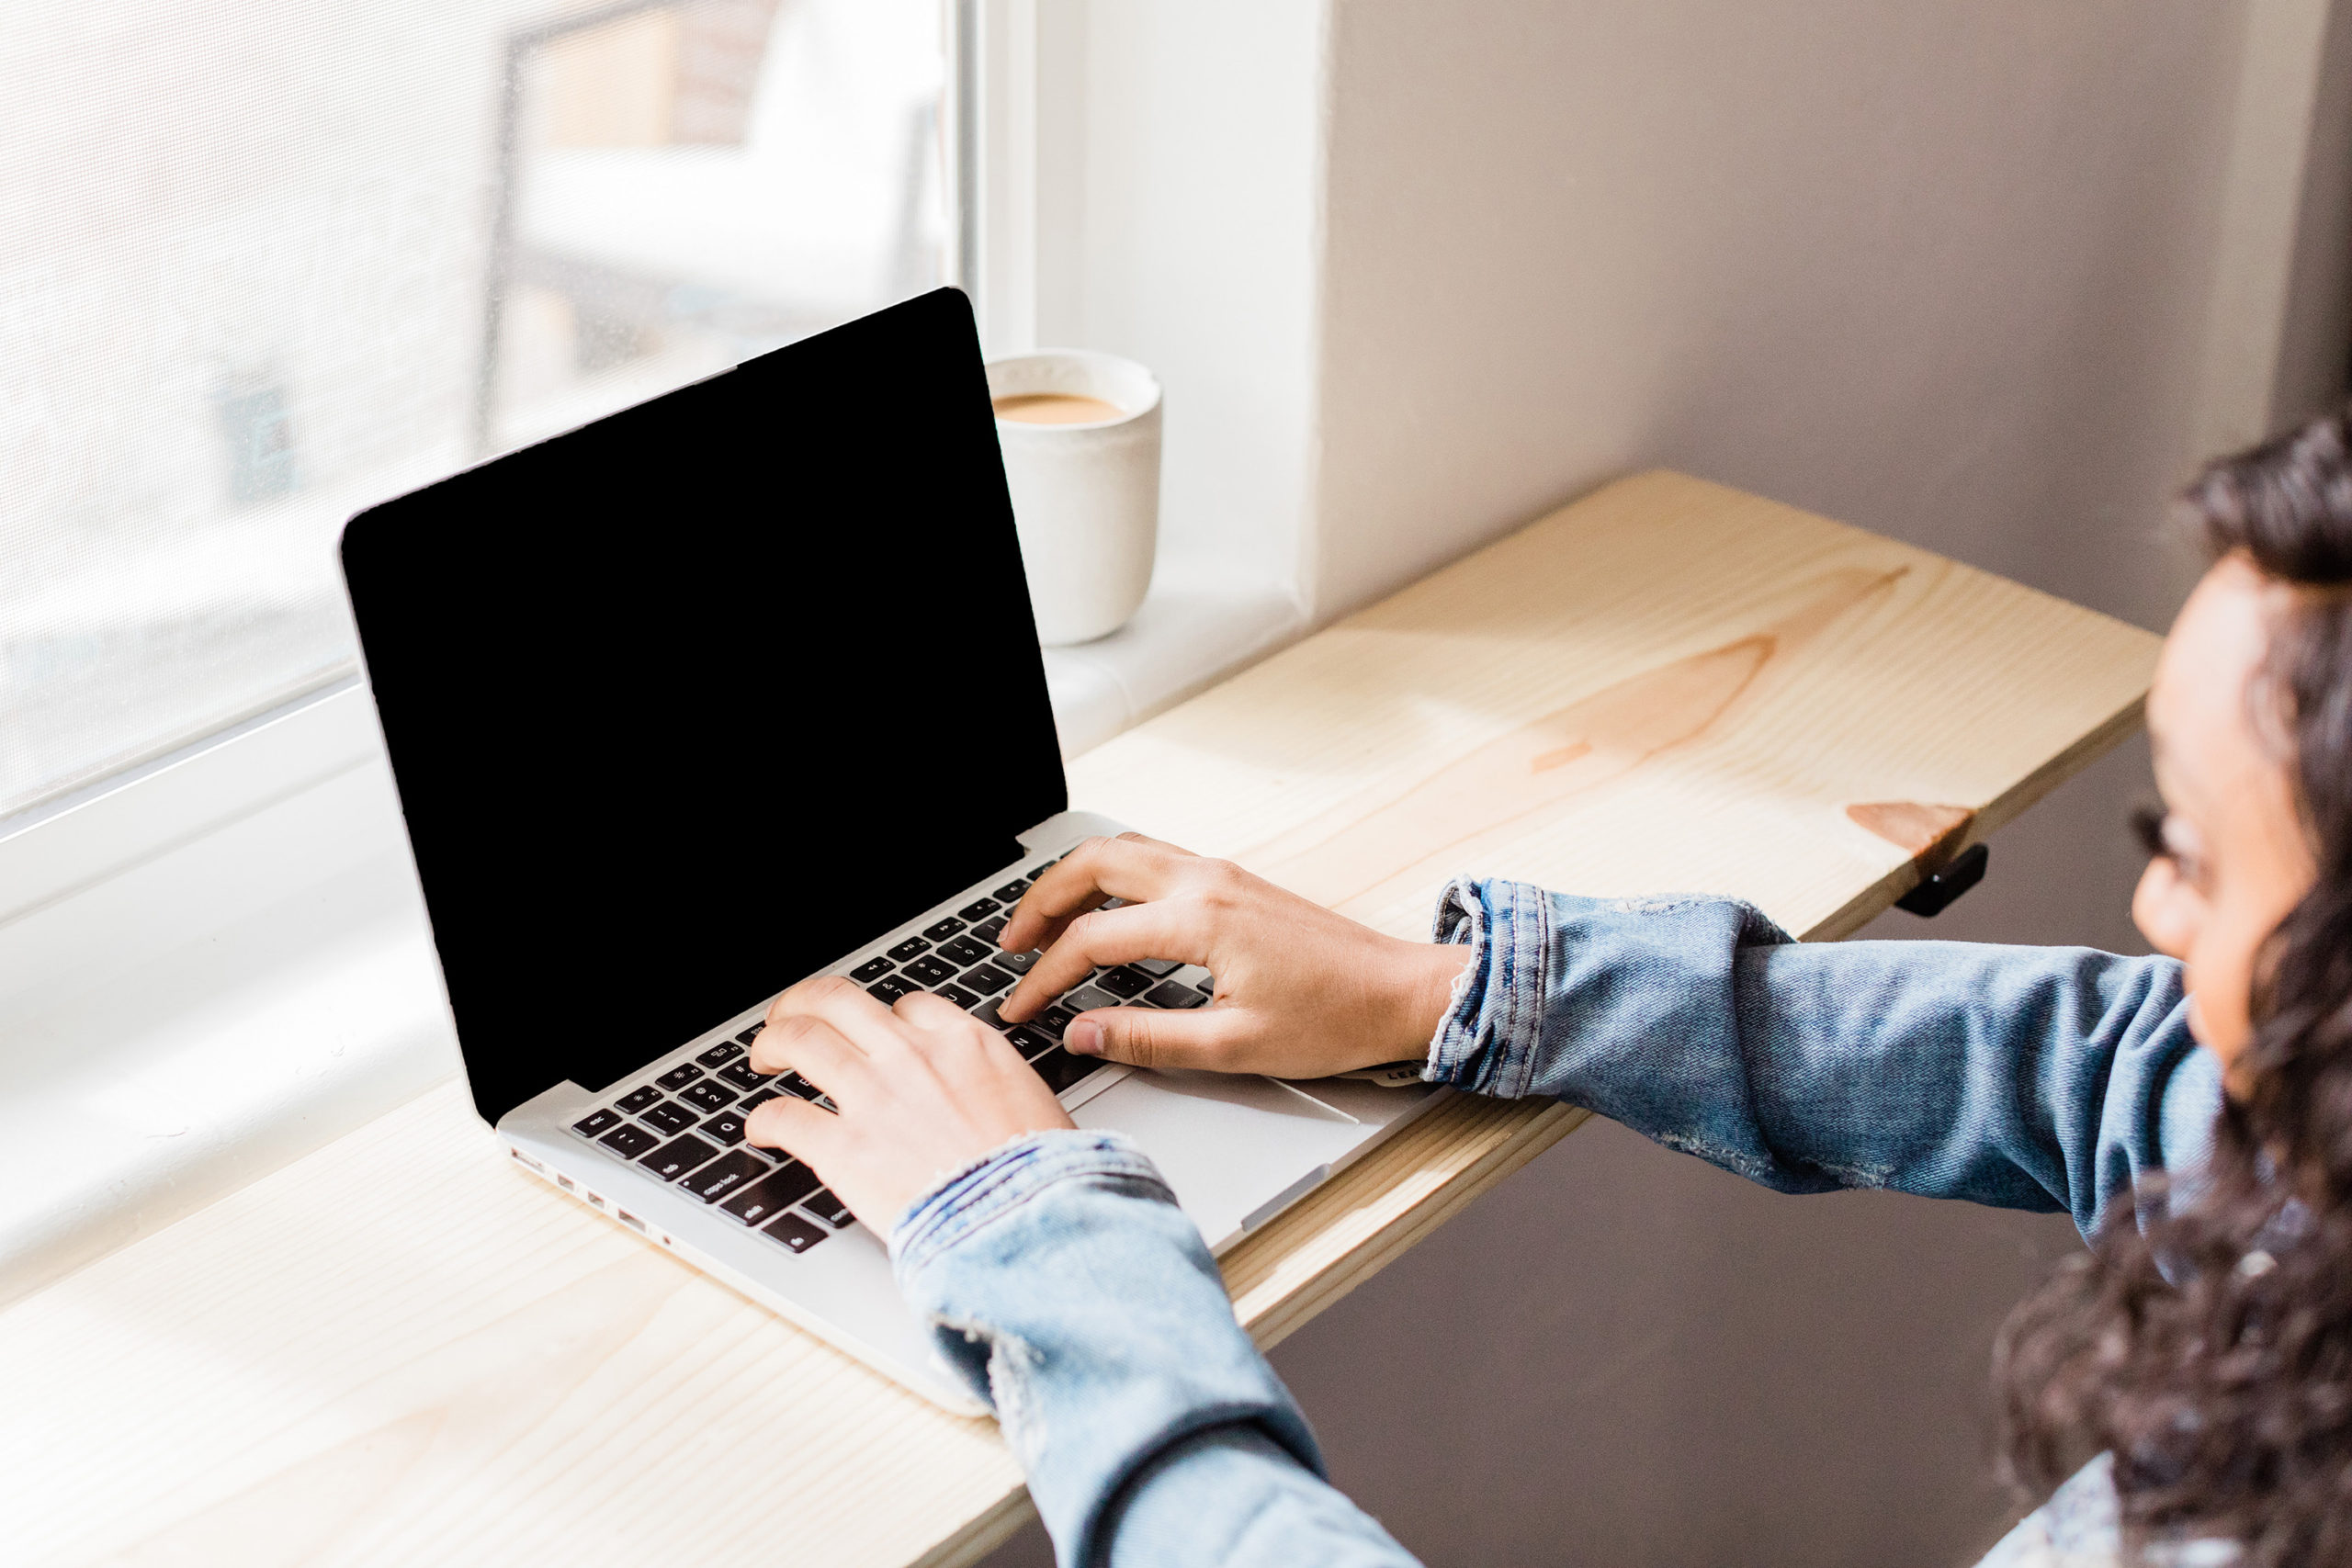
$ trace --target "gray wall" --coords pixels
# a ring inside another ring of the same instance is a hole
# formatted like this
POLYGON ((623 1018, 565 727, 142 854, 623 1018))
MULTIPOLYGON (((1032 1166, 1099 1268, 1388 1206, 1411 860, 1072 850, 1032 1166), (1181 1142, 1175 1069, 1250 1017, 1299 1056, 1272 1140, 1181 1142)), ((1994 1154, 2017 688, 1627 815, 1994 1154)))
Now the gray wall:
POLYGON ((2209 0, 1936 0, 1890 6, 1874 0, 1671 0, 1532 6, 1519 0, 1363 0, 1332 9, 1317 615, 1353 606, 1619 473, 1661 462, 1909 539, 2158 626, 2170 583, 2148 572, 2140 539, 2191 446, 2246 6, 2209 0))

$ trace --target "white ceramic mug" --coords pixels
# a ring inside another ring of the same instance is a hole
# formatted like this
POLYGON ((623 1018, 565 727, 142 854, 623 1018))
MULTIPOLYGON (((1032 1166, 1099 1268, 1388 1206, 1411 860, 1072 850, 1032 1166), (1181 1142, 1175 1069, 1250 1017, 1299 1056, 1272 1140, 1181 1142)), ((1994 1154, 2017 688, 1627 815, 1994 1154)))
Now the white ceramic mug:
POLYGON ((1155 556, 1161 440, 1161 388, 1151 371, 1120 356, 1083 350, 1043 350, 988 362, 987 376, 991 399, 1059 393, 1099 400, 1117 409, 1119 417, 1076 423, 1039 423, 999 416, 997 425, 1038 634, 1046 647, 1091 641, 1120 627, 1140 608, 1148 588, 1155 556))

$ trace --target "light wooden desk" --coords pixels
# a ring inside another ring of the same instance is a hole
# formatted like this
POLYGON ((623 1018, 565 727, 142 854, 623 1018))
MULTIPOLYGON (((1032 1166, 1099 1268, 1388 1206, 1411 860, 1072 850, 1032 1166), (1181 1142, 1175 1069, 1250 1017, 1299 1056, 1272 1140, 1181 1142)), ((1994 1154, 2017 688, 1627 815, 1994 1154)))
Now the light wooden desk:
MULTIPOLYGON (((970 1562, 1029 1517, 1018 1473, 987 1422, 948 1417, 511 1168, 452 1084, 0 1314, 0 1537, 10 1562, 667 1564, 734 1562, 889 1565, 970 1562)), ((1075 762, 1072 798, 1200 851, 1230 855, 1394 932, 1421 932, 1442 879, 1470 870, 1606 895, 1689 888, 1742 894, 1809 938, 1847 935, 1915 884, 1918 869, 1999 825, 2136 726, 2157 642, 2148 634, 1895 543, 1699 481, 1657 473, 1618 484, 1323 632, 1075 762)), ((1263 1344, 1278 1340, 1578 1122, 1565 1107, 1455 1099, 1231 1254, 1225 1268, 1239 1314, 1263 1344)))

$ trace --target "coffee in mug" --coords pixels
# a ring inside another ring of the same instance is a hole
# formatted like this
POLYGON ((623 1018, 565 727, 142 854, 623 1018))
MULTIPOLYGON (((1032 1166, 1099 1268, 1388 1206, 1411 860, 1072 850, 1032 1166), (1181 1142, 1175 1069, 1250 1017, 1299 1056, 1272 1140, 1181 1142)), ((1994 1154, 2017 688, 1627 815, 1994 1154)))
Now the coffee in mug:
POLYGON ((987 377, 1038 635, 1049 648, 1088 641, 1115 630, 1135 615, 1148 593, 1156 551, 1160 446, 1160 387, 1148 368, 1114 355, 1078 350, 1048 350, 989 362, 987 377))
POLYGON ((992 400, 997 417, 1031 423, 1054 424, 1107 422, 1123 418, 1125 411, 1098 398, 1069 393, 1045 392, 999 396, 992 400))

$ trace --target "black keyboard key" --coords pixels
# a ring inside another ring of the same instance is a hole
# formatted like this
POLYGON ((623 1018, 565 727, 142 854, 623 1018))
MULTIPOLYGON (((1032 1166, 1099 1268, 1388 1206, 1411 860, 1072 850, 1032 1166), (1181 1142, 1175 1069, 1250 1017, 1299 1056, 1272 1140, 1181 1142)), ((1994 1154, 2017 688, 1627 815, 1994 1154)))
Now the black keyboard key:
POLYGON ((971 935, 993 947, 1006 926, 1006 919, 1001 917, 995 917, 974 925, 971 935))
POLYGON ((616 1108, 625 1113, 633 1114, 661 1100, 662 1097, 659 1089, 648 1085, 632 1091, 616 1102, 616 1108))
POLYGON ((1068 1052, 1057 1049, 1030 1063, 1050 1089, 1057 1094, 1074 1086, 1104 1064, 1100 1059, 1071 1056, 1068 1052))
POLYGON ((804 1211, 816 1215, 836 1229, 846 1228, 856 1221, 854 1213, 828 1189, 820 1189, 800 1205, 804 1211))
POLYGON ((734 1108, 734 1114, 740 1117, 746 1117, 760 1105, 779 1097, 777 1090, 772 1087, 753 1092, 734 1108))
POLYGON ((1131 967, 1137 969, 1155 978, 1165 978, 1184 965, 1181 961, 1166 959, 1150 958, 1132 961, 1131 967))
POLYGON ((735 1037, 738 1042, 749 1046, 765 1027, 764 1020, 752 1024, 738 1032, 735 1037))
POLYGON ((600 1142, 627 1159, 635 1159, 658 1146, 662 1140, 654 1134, 634 1124, 623 1124, 604 1135, 600 1142))
POLYGON ((922 987, 900 975, 892 975, 867 987, 868 994, 888 1005, 922 987))
POLYGON ((991 1028, 1000 1029, 1006 1027, 999 1013, 999 1003, 1001 998, 991 998, 966 1010, 971 1016, 991 1028))
POLYGON ((1035 964, 1041 954, 1033 950, 1019 953, 1000 953, 992 961, 999 965, 1010 970, 1016 975, 1024 975, 1035 964))
POLYGON ((1094 983, 1102 988, 1124 998, 1131 998, 1150 988, 1153 984, 1151 977, 1126 966, 1109 970, 1097 976, 1094 983))
POLYGON ((716 1069, 745 1054, 744 1046, 729 1040, 721 1043, 697 1055, 695 1060, 707 1068, 716 1069))
POLYGON ((894 962, 887 956, 876 956, 860 964, 849 972, 851 979, 862 984, 868 983, 891 971, 895 966, 894 962))
POLYGON ((1215 992, 1215 982, 1212 975, 1202 978, 1196 985, 1196 988, 1205 997, 1214 998, 1215 992))
POLYGON ((949 942, 940 950, 939 956, 959 969, 991 958, 995 950, 967 936, 949 942))
POLYGON ((967 988, 986 994, 992 994, 1005 990, 1014 983, 1014 977, 990 964, 983 964, 965 973, 959 982, 967 988))
POLYGON ((911 937, 888 950, 888 956, 902 963, 911 959, 930 951, 932 944, 920 937, 911 937))
POLYGON ((693 1127, 700 1118, 674 1102, 666 1101, 650 1108, 642 1113, 640 1119, 665 1134, 676 1134, 693 1127))
POLYGON ((821 1186, 813 1169, 797 1161, 789 1161, 770 1175, 743 1189, 722 1203, 722 1211, 749 1226, 758 1226, 821 1186))
POLYGON ((582 1120, 572 1124, 572 1130, 584 1137, 594 1139, 622 1122, 619 1113, 610 1109, 598 1109, 582 1120))
POLYGON ((1057 1041, 1027 1025, 1014 1026, 1008 1032, 1007 1038, 1024 1058, 1033 1058, 1057 1047, 1057 1041))
POLYGON ((739 1098, 736 1091, 715 1081, 707 1080, 690 1086, 681 1092, 679 1098, 707 1112, 714 1112, 726 1109, 739 1098))
POLYGON ((937 955, 925 955, 909 964, 902 972, 904 976, 916 982, 923 987, 933 987, 954 978, 957 972, 956 964, 943 962, 937 955))
POLYGON ((639 1158, 638 1163, 668 1181, 696 1168, 719 1154, 717 1147, 692 1134, 685 1134, 639 1158))
POLYGON ((673 1091, 704 1076, 702 1067, 691 1063, 684 1063, 663 1074, 655 1080, 661 1087, 673 1091))
POLYGON ((960 919, 967 922, 977 922, 999 912, 1001 906, 997 900, 984 897, 963 908, 957 912, 960 919))
POLYGON ((937 987, 933 993, 961 1009, 968 1010, 979 1000, 978 997, 956 985, 947 985, 937 987))
POLYGON ((1064 996, 1060 1004, 1075 1014, 1119 1005, 1120 998, 1092 985, 1086 985, 1064 996))
POLYGON ((962 932, 966 928, 966 921, 953 917, 947 917, 925 929, 922 934, 927 939, 934 942, 944 942, 962 932))
POLYGON ((1026 878, 1016 878, 1007 884, 992 891, 991 897, 1001 904, 1010 905, 1017 902, 1030 886, 1030 880, 1026 878))
POLYGON ((754 1092, 771 1082, 771 1076, 758 1073, 748 1061, 731 1064, 720 1069, 717 1077, 740 1090, 746 1092, 754 1092))
POLYGON ((783 1091, 806 1100, 815 1100, 821 1097, 822 1090, 797 1072, 787 1072, 777 1080, 777 1085, 783 1091))
POLYGON ((741 1144, 745 1136, 744 1114, 739 1110, 708 1119, 697 1130, 697 1135, 730 1147, 741 1144))
POLYGON ((678 1184, 707 1203, 716 1202, 767 1173, 773 1168, 752 1152, 739 1148, 725 1153, 695 1170, 678 1184))
POLYGON ((1163 982, 1146 994, 1142 999, 1162 1009, 1182 1010, 1204 1006, 1209 999, 1195 989, 1174 982, 1163 982))
POLYGON ((797 1254, 805 1252, 826 1239, 827 1232, 797 1213, 786 1213, 767 1226, 763 1234, 797 1254))
POLYGON ((1031 1021, 1031 1026, 1057 1039, 1060 1038, 1069 1024, 1075 1020, 1076 1013, 1061 1004, 1055 1004, 1041 1010, 1031 1021))

